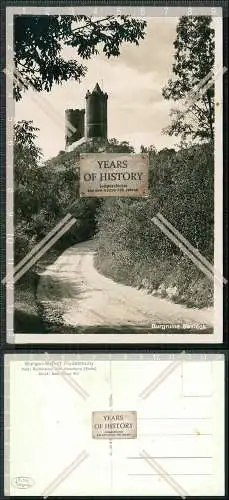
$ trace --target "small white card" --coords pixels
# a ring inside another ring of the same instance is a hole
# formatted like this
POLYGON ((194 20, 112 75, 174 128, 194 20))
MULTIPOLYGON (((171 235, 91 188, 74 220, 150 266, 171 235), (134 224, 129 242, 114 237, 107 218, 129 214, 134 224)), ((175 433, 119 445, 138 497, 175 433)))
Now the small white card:
POLYGON ((85 153, 80 155, 80 197, 103 197, 112 196, 143 197, 148 195, 148 175, 149 161, 148 154, 143 153, 139 154, 107 153, 85 153))

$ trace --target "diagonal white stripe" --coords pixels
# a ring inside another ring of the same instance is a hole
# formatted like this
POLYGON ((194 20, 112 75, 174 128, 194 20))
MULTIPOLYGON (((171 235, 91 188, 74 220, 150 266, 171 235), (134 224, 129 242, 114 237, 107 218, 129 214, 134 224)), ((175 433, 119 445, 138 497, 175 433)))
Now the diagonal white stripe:
MULTIPOLYGON (((46 100, 44 96, 41 98, 38 92, 34 86, 30 81, 26 80, 19 70, 15 67, 14 70, 14 74, 12 77, 16 83, 20 85, 21 87, 25 87, 26 89, 29 87, 33 89, 34 93, 34 95, 30 95, 31 99, 35 101, 43 110, 48 116, 52 115, 53 120, 57 123, 62 127, 62 121, 63 119, 60 113, 58 113, 54 107, 46 100)), ((76 129, 66 118, 66 124, 68 128, 68 130, 72 132, 73 134, 76 130, 76 129)), ((7 74, 9 74, 8 70, 7 69, 3 71, 7 74)))
POLYGON ((69 375, 64 372, 60 371, 60 374, 65 381, 84 399, 87 399, 89 396, 88 392, 75 380, 69 375))
MULTIPOLYGON (((32 256, 61 228, 61 227, 73 216, 69 213, 42 239, 39 243, 35 245, 31 251, 27 254, 25 256, 14 268, 13 270, 13 274, 15 274, 32 256)), ((2 281, 3 285, 6 281, 9 281, 9 277, 7 275, 2 281)), ((13 277, 11 276, 11 277, 13 281, 13 277)))
POLYGON ((44 491, 42 495, 45 499, 72 473, 86 458, 88 458, 89 455, 85 450, 79 454, 76 459, 59 474, 50 484, 44 491))
POLYGON ((75 218, 72 218, 52 239, 44 246, 42 248, 22 269, 17 273, 15 275, 12 282, 16 283, 25 273, 26 272, 31 268, 33 264, 37 262, 46 252, 48 250, 59 240, 62 235, 66 232, 75 224, 76 220, 75 218))
MULTIPOLYGON (((27 81, 20 72, 15 67, 13 72, 11 72, 6 68, 4 68, 3 71, 13 81, 21 88, 28 89, 28 86, 34 90, 34 94, 30 94, 30 98, 45 112, 48 116, 52 115, 53 120, 57 123, 62 127, 62 117, 50 104, 42 95, 42 99, 38 94, 38 92, 30 81, 27 81)), ((66 123, 68 130, 74 133, 76 129, 66 118, 66 123)))
POLYGON ((213 273, 214 273, 214 267, 197 249, 191 245, 189 241, 170 223, 168 221, 161 213, 157 213, 157 218, 166 226, 177 236, 180 241, 182 241, 193 254, 213 273))
POLYGON ((171 224, 170 224, 166 218, 161 215, 163 214, 158 213, 156 217, 158 219, 166 226, 170 229, 173 234, 178 237, 176 238, 180 239, 180 241, 184 243, 187 247, 199 261, 201 265, 201 263, 213 274, 212 279, 216 279, 219 283, 220 284, 224 283, 225 285, 228 282, 202 254, 194 247, 193 247, 187 239, 171 224))
POLYGON ((218 71, 213 72, 212 70, 196 85, 191 90, 187 95, 185 99, 184 105, 185 107, 184 109, 180 109, 181 105, 180 105, 176 108, 183 116, 187 113, 188 113, 191 107, 206 93, 208 89, 212 87, 219 76, 223 76, 227 71, 227 67, 223 67, 222 69, 218 67, 218 71))
POLYGON ((179 366, 180 366, 181 361, 179 360, 169 364, 150 384, 141 392, 139 396, 143 399, 146 399, 173 371, 179 366))
MULTIPOLYGON (((176 237, 171 233, 157 217, 153 217, 155 218, 151 219, 161 230, 165 234, 167 235, 169 239, 175 243, 183 252, 183 253, 187 255, 190 259, 210 280, 214 281, 214 274, 199 261, 176 237)), ((221 280, 219 280, 220 285, 221 284, 221 280)))
POLYGON ((163 467, 144 450, 141 451, 139 455, 143 458, 144 458, 147 463, 172 487, 181 497, 183 499, 185 499, 188 494, 184 489, 163 467))

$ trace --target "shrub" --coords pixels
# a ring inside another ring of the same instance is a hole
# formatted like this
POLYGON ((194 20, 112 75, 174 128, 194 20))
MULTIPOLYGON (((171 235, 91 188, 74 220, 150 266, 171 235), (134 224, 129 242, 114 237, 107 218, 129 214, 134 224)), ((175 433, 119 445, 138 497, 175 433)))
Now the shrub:
MULTIPOLYGON (((174 150, 163 150, 157 153, 153 150, 150 155, 149 187, 150 191, 148 199, 120 198, 108 199, 103 202, 97 215, 98 232, 97 237, 98 255, 96 260, 98 268, 108 275, 125 283, 139 286, 139 282, 147 282, 146 288, 154 289, 159 287, 162 282, 169 279, 168 285, 174 286, 178 280, 180 288, 187 287, 193 275, 198 274, 198 282, 205 278, 196 268, 194 264, 186 259, 184 264, 182 251, 152 222, 152 218, 159 212, 196 248, 209 260, 213 260, 214 242, 214 222, 213 218, 214 206, 214 157, 211 145, 205 144, 183 148, 176 153, 174 150), (179 277, 179 268, 182 268, 182 281, 179 277)), ((212 287, 210 283, 206 292, 206 303, 212 300, 212 287)), ((185 299, 193 293, 190 288, 185 299)), ((201 306, 204 302, 203 295, 201 291, 201 306)))

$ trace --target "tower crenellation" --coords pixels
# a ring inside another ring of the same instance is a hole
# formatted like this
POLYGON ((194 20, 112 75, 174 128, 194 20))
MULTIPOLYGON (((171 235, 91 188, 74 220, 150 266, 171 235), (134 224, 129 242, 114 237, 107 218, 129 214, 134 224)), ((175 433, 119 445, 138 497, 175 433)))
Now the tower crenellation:
POLYGON ((70 145, 83 137, 84 133, 85 111, 85 109, 68 109, 66 110, 65 111, 65 141, 66 147, 70 145))

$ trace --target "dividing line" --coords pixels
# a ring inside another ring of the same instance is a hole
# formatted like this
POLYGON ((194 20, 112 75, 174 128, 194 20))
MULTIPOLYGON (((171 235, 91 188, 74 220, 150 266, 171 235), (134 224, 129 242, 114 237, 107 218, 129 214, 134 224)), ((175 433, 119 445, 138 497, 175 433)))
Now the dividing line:
POLYGON ((211 420, 211 418, 209 417, 141 417, 137 419, 140 420, 211 420))
MULTIPOLYGON (((173 473, 173 477, 176 476, 213 476, 213 474, 209 473, 173 473)), ((128 473, 128 476, 161 476, 161 473, 128 473)))
MULTIPOLYGON (((148 458, 157 459, 179 459, 211 459, 214 457, 210 456, 174 456, 167 456, 165 457, 161 456, 157 456, 151 457, 153 456, 148 456, 148 458)), ((134 457, 127 457, 127 459, 145 459, 145 457, 141 456, 136 456, 138 457, 132 456, 134 457)))

